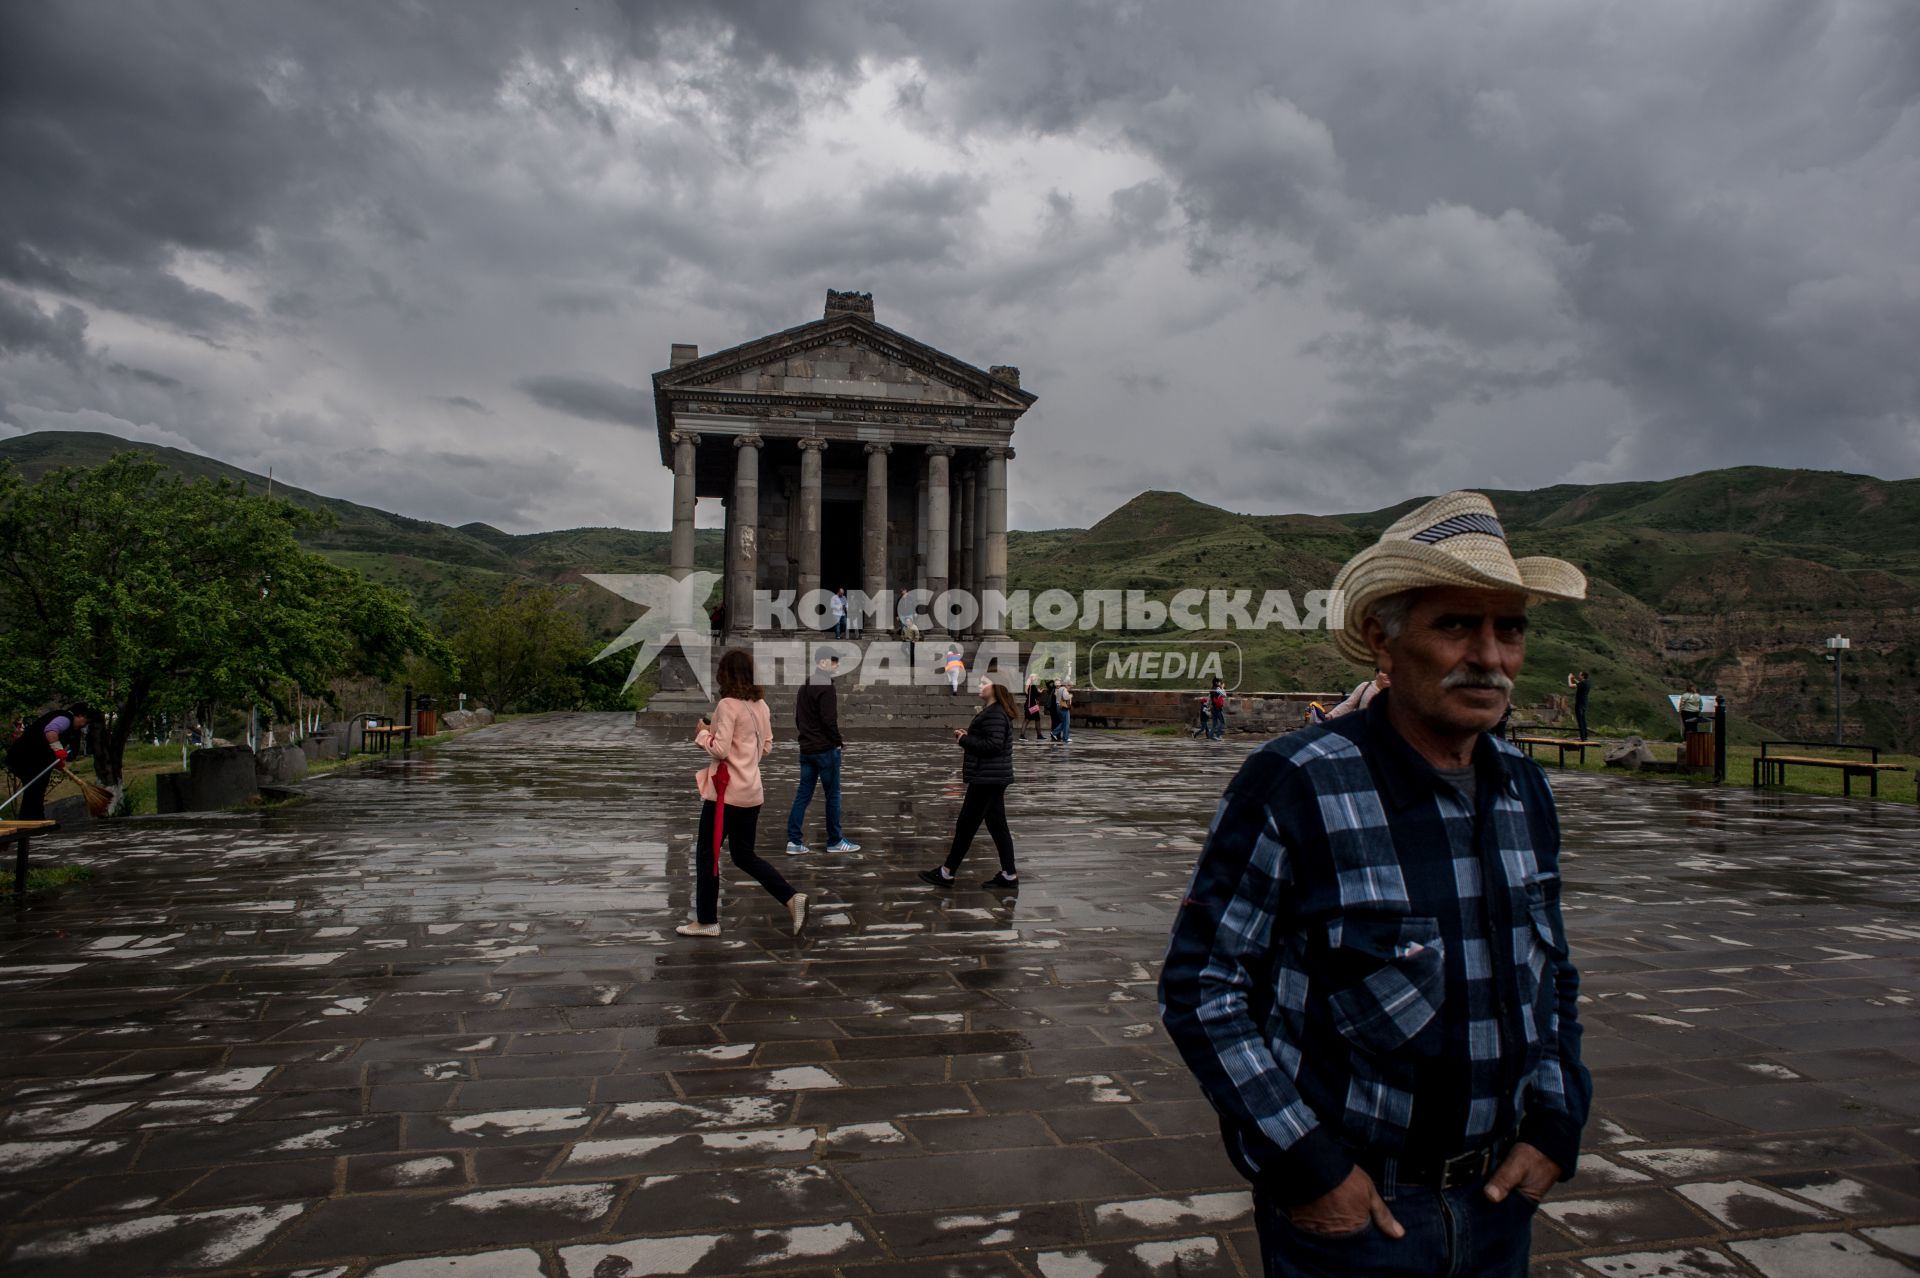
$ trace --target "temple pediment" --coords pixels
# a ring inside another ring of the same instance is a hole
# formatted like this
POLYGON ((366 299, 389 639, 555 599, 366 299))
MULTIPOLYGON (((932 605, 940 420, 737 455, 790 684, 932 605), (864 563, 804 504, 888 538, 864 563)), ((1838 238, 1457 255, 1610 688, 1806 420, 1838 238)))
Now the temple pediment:
POLYGON ((1037 398, 1019 387, 1017 369, 982 370, 856 313, 830 312, 824 319, 683 363, 653 375, 657 397, 679 399, 706 394, 877 401, 903 409, 911 407, 990 409, 1018 415, 1037 398))

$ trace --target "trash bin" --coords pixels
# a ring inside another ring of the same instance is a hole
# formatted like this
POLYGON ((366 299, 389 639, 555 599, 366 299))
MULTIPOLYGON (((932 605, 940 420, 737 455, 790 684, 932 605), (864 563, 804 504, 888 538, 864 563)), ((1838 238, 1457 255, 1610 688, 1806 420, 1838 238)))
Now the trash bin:
POLYGON ((433 708, 435 702, 431 696, 423 694, 416 698, 415 709, 415 720, 416 736, 423 737, 435 735, 437 731, 437 714, 433 708))
POLYGON ((1711 769, 1715 763, 1714 738, 1712 730, 1712 720, 1702 718, 1695 726, 1696 730, 1686 733, 1684 737, 1685 747, 1685 766, 1691 769, 1711 769))

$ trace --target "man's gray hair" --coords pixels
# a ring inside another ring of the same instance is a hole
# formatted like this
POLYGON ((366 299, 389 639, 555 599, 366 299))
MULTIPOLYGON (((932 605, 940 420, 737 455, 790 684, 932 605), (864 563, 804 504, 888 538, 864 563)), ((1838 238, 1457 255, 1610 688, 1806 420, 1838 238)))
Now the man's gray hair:
POLYGON ((1366 617, 1378 621, 1382 628, 1386 639, 1390 641, 1397 639, 1402 631, 1410 614, 1417 590, 1408 590, 1386 596, 1373 602, 1366 611, 1366 617))

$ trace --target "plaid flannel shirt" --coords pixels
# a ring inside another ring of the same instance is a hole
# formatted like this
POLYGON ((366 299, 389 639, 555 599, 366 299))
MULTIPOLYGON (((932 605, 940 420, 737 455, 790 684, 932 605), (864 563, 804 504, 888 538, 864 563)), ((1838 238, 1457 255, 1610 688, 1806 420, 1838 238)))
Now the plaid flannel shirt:
POLYGON ((1160 984, 1162 1020, 1220 1117, 1229 1156, 1255 1186, 1287 1206, 1315 1199, 1345 1180, 1361 1150, 1376 1159, 1450 1157, 1512 1136, 1534 1145, 1571 1176, 1592 1088, 1579 1056, 1578 978, 1569 956, 1559 908, 1559 831, 1551 793, 1540 767, 1488 734, 1474 753, 1479 803, 1471 805, 1401 740, 1387 721, 1388 691, 1365 711, 1279 738, 1251 755, 1225 793, 1173 929, 1160 984))

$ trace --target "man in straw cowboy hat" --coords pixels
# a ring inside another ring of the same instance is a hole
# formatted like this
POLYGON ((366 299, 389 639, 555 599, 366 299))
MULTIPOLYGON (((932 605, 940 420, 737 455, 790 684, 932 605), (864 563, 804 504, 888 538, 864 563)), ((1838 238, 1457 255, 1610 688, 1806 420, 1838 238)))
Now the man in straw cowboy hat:
POLYGON ((1524 658, 1529 603, 1585 598, 1584 575, 1558 559, 1512 557, 1492 504, 1479 493, 1451 492, 1399 519, 1339 573, 1330 619, 1341 654, 1387 673, 1391 684, 1363 711, 1277 739, 1250 757, 1226 791, 1173 929, 1160 987, 1163 1021, 1220 1117, 1229 1156, 1252 1183, 1267 1275, 1525 1275, 1533 1210, 1554 1184, 1572 1175, 1592 1089, 1580 1059, 1576 972, 1570 961, 1559 908, 1558 817, 1542 771, 1487 731, 1499 721, 1524 658))

